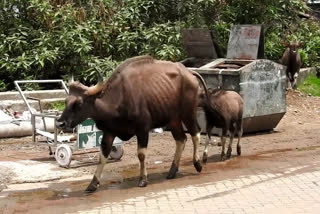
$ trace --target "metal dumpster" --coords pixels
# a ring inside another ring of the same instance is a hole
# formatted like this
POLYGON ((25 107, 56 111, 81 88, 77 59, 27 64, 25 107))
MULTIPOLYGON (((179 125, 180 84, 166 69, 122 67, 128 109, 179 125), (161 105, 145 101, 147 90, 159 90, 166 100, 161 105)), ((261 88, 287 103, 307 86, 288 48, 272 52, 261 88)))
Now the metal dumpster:
MULTIPOLYGON (((232 27, 229 40, 227 58, 217 59, 210 62, 204 61, 204 65, 197 67, 189 67, 189 69, 196 71, 204 78, 208 88, 221 88, 225 90, 232 90, 238 92, 242 97, 244 101, 243 127, 245 133, 261 131, 267 130, 271 130, 277 126, 286 111, 286 82, 285 67, 272 61, 258 58, 263 58, 263 28, 259 25, 238 25, 232 27)), ((200 108, 198 114, 199 121, 202 131, 205 132, 205 119, 204 114, 200 108)), ((213 133, 218 133, 218 130, 214 130, 213 133)))

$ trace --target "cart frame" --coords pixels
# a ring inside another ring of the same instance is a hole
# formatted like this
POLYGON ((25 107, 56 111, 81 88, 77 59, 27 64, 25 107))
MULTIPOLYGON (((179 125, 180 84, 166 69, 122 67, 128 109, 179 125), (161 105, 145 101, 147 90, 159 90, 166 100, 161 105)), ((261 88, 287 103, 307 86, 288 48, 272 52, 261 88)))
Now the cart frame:
MULTIPOLYGON (((37 142, 36 134, 38 134, 47 137, 47 141, 49 145, 49 155, 55 154, 56 160, 60 166, 64 167, 68 167, 70 164, 72 155, 72 151, 69 145, 64 143, 66 142, 70 143, 72 136, 67 136, 62 139, 62 136, 58 136, 58 131, 56 123, 58 119, 62 112, 43 112, 41 105, 41 99, 33 97, 26 97, 21 88, 19 84, 34 83, 42 84, 49 83, 60 83, 68 96, 69 91, 63 80, 59 79, 54 80, 21 80, 13 81, 17 89, 28 109, 31 115, 32 133, 32 141, 37 142), (46 125, 45 118, 52 118, 54 121, 54 132, 53 134, 47 131, 47 127, 46 125), (28 99, 38 101, 40 113, 34 111, 29 104, 28 99), (36 128, 36 117, 40 117, 43 121, 44 131, 36 128), (55 152, 52 152, 51 146, 57 146, 55 152), (49 139, 54 140, 51 144, 49 139)), ((124 153, 123 146, 123 142, 117 138, 113 143, 113 148, 110 154, 111 158, 115 159, 120 160, 124 153)), ((77 134, 76 132, 77 139, 73 146, 72 144, 72 149, 79 149, 79 128, 81 125, 80 123, 77 127, 77 134)), ((95 128, 89 133, 96 133, 101 132, 95 128)), ((97 148, 97 143, 91 148, 97 148)), ((92 126, 96 127, 93 121, 92 126)))

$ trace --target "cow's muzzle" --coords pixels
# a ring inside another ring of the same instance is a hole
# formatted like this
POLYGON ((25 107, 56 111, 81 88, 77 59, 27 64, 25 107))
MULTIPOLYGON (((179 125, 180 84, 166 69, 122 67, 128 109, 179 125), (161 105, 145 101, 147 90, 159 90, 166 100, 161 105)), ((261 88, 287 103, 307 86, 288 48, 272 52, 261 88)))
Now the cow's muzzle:
POLYGON ((63 129, 66 128, 66 122, 57 120, 56 123, 57 128, 63 129))

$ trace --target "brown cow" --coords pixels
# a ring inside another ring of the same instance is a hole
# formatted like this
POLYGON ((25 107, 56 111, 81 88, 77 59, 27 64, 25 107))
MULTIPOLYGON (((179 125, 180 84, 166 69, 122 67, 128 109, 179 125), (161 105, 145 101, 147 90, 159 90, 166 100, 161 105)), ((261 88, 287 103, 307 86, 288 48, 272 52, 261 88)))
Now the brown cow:
POLYGON ((104 84, 100 83, 92 87, 87 87, 77 82, 70 84, 70 93, 66 100, 66 107, 58 121, 58 127, 63 128, 74 127, 87 118, 91 118, 95 121, 98 128, 103 131, 103 138, 100 149, 100 161, 93 178, 87 189, 90 192, 95 191, 100 181, 101 174, 111 149, 113 140, 116 136, 123 140, 128 140, 136 134, 138 142, 138 149, 137 153, 140 164, 140 177, 138 186, 143 187, 147 185, 147 173, 145 161, 149 135, 151 129, 168 125, 176 142, 176 149, 173 162, 167 177, 169 179, 174 178, 179 167, 179 161, 187 139, 183 127, 182 123, 186 125, 187 131, 191 134, 194 147, 193 163, 199 173, 202 169, 198 154, 198 150, 200 138, 200 129, 197 121, 196 112, 199 101, 198 93, 200 89, 199 84, 195 75, 199 78, 206 89, 205 83, 199 74, 190 72, 183 64, 166 61, 158 61, 149 56, 140 56, 125 60, 104 84))
POLYGON ((206 121, 206 126, 207 138, 203 155, 203 162, 206 163, 207 161, 208 145, 211 138, 211 132, 213 127, 222 128, 221 142, 222 144, 221 160, 229 159, 231 157, 233 137, 237 133, 238 137, 237 150, 237 154, 241 155, 240 139, 242 135, 242 127, 243 105, 243 101, 240 95, 233 91, 215 90, 209 93, 209 99, 203 99, 200 105, 203 109, 205 113, 206 121), (226 135, 229 130, 230 134, 230 140, 228 149, 226 157, 225 155, 225 147, 226 135))
POLYGON ((302 64, 301 58, 299 52, 298 53, 298 48, 301 47, 302 43, 300 42, 291 42, 290 44, 284 43, 284 44, 286 47, 286 49, 280 61, 280 63, 288 67, 286 69, 287 83, 287 87, 290 88, 296 88, 296 83, 297 77, 299 73, 300 68, 302 64))

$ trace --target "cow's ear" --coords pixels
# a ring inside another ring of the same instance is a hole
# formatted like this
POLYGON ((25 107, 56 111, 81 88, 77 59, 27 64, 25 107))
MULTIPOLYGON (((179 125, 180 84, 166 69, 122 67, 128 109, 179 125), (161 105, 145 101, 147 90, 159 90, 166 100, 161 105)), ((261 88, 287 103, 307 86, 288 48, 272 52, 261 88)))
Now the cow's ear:
POLYGON ((284 41, 283 44, 285 47, 288 47, 288 42, 284 41))

